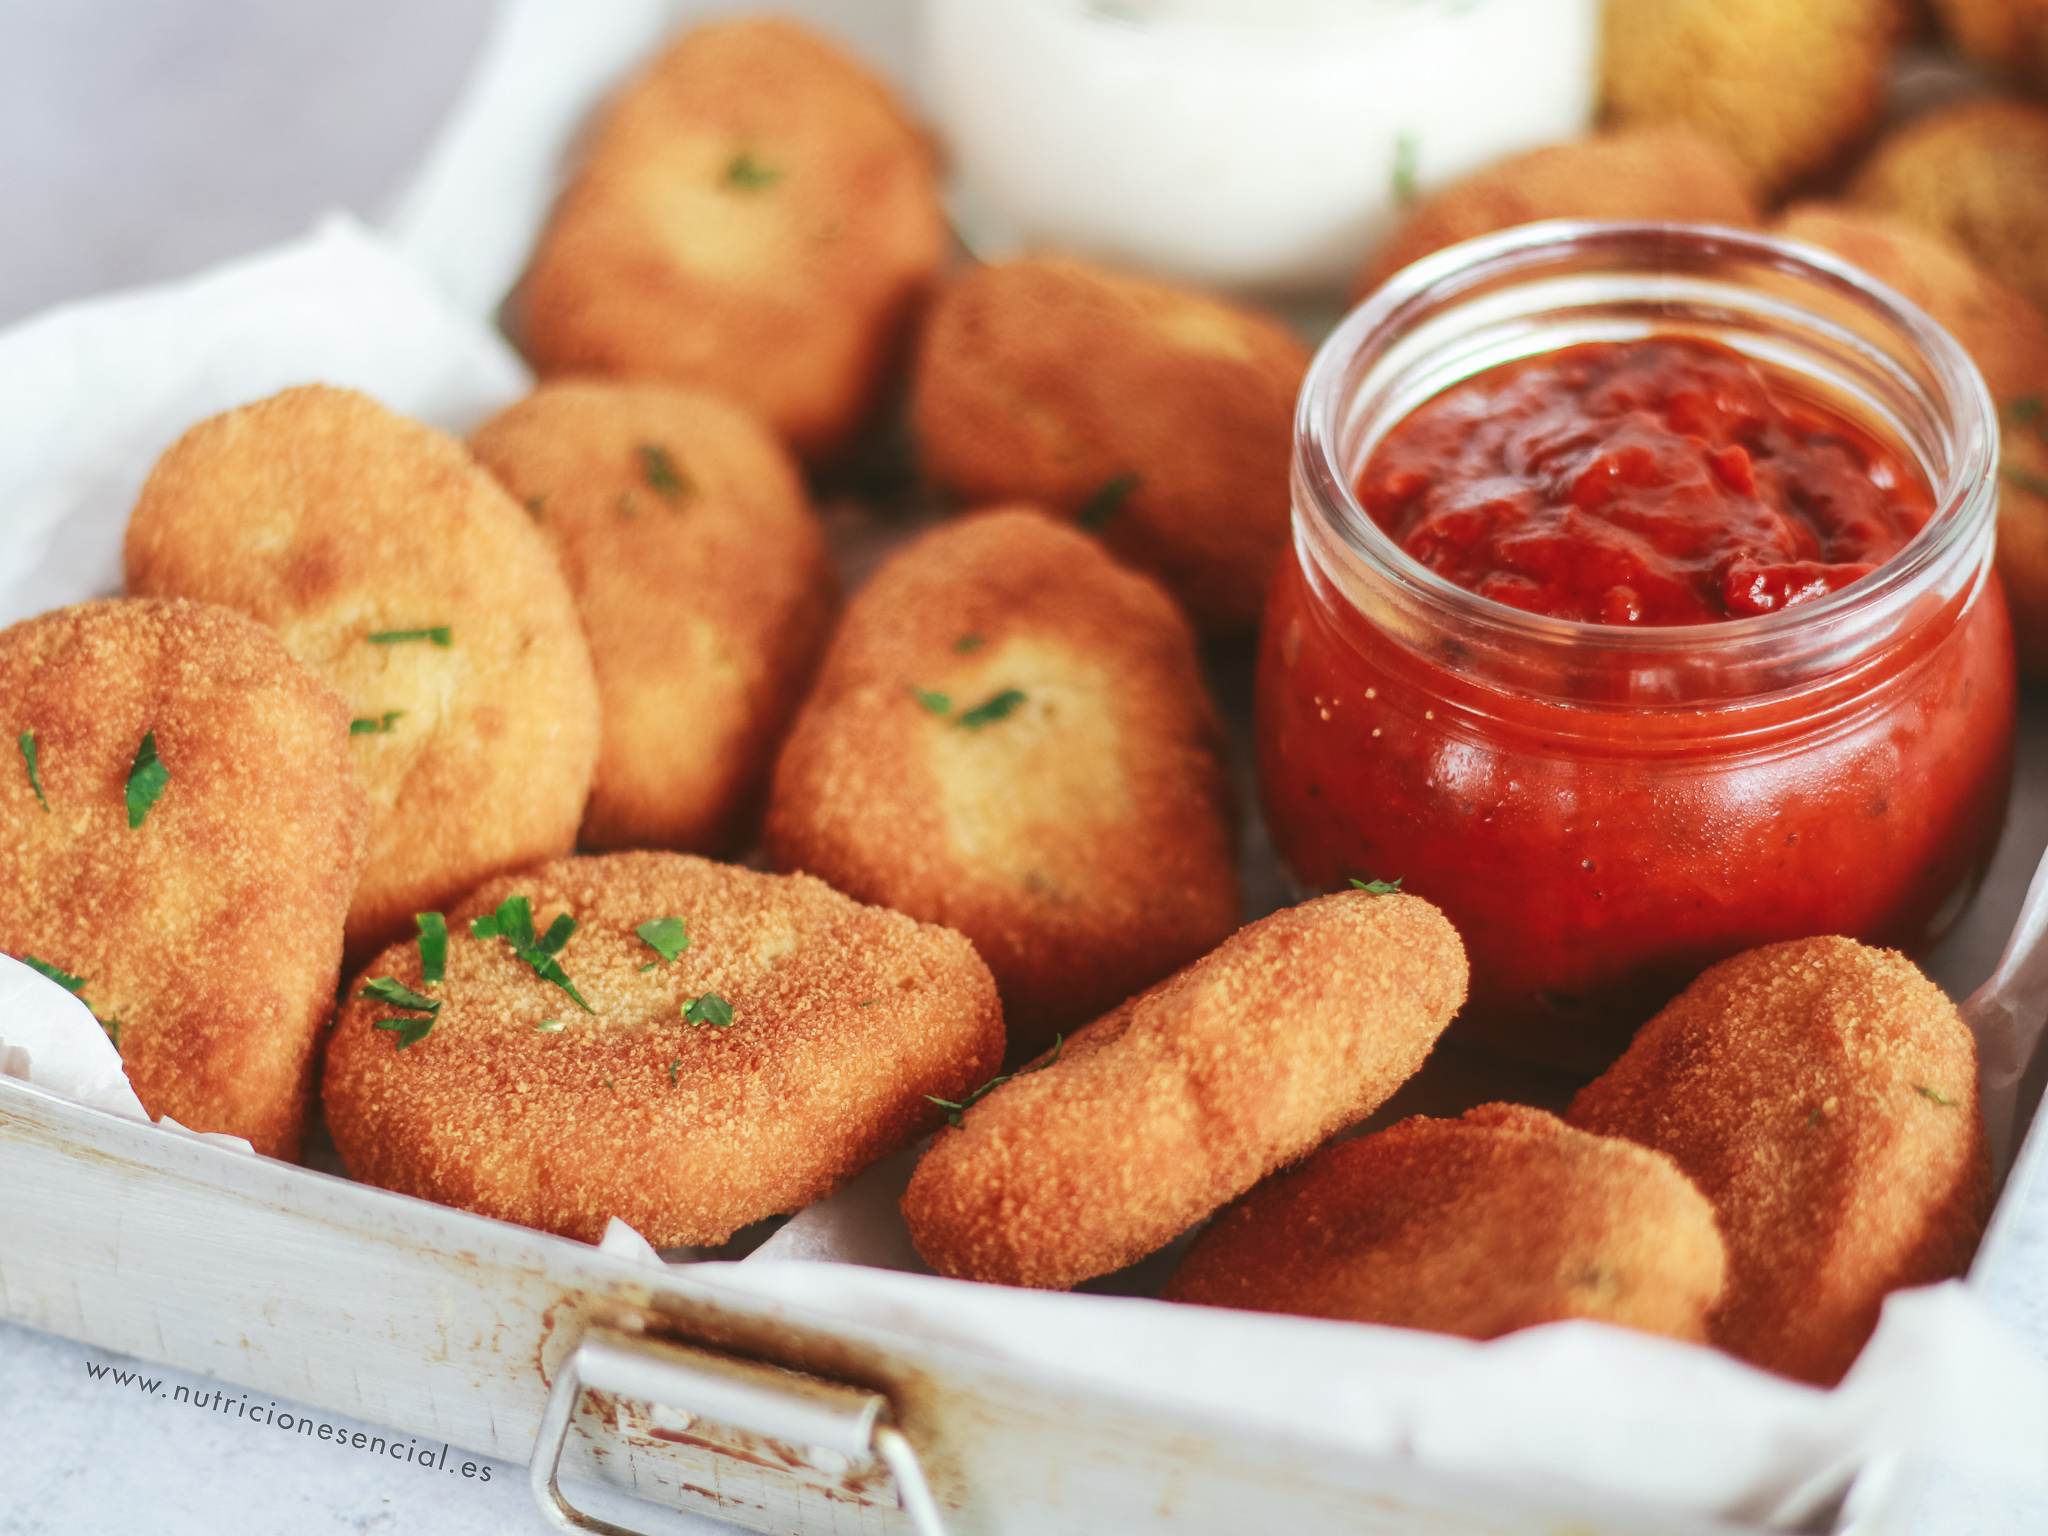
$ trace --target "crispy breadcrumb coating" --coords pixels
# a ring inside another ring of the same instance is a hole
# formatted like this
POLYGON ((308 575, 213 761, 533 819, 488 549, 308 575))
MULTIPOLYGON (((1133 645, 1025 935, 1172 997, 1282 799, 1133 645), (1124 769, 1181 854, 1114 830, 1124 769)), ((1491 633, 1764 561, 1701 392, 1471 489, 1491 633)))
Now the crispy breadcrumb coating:
POLYGON ((1133 1262, 1376 1107, 1417 1070, 1466 994, 1467 967, 1461 941, 1435 908, 1415 897, 1346 892, 1283 910, 1245 928, 1201 960, 1068 1039, 1056 1062, 1015 1077, 966 1111, 961 1128, 942 1131, 913 1177, 901 1206, 919 1253, 943 1275, 1060 1289, 1133 1262))
POLYGON ((941 265, 948 241, 932 145, 882 82, 818 35, 785 20, 743 19, 701 27, 684 35, 614 99, 573 182, 555 209, 515 300, 513 323, 526 356, 543 376, 580 373, 663 380, 715 389, 752 409, 807 459, 829 458, 843 449, 872 412, 941 265))
POLYGON ((357 959, 411 930, 412 913, 446 905, 489 875, 571 849, 599 745, 598 705, 587 642, 554 554, 529 518, 456 441, 352 391, 309 385, 198 423, 162 456, 146 482, 126 533, 125 564, 131 593, 215 601, 266 623, 350 704, 352 758, 371 805, 370 859, 349 911, 347 953, 357 959))
POLYGON ((1669 1154, 1714 1205, 1729 1255, 1728 1289, 1711 1325, 1711 1341, 1758 1366, 1826 1386, 1838 1382, 1873 1329, 1887 1292, 1961 1274, 1973 1254, 1990 1208, 1988 1149, 1978 1103, 1974 1041, 1952 1005, 1904 956, 1829 936, 1766 946, 1713 966, 1642 1029, 1628 1053, 1576 1097, 1566 1118, 1579 1128, 1627 1138, 1669 1154))
POLYGON ((851 901, 809 878, 766 875, 679 854, 643 852, 563 860, 489 882, 449 913, 446 977, 437 987, 424 982, 418 945, 398 944, 376 958, 341 1009, 326 1060, 324 1095, 329 1123, 350 1173, 366 1182, 595 1243, 614 1214, 659 1246, 719 1243, 743 1224, 822 1199, 869 1162, 929 1131, 941 1113, 924 1095, 955 1099, 996 1070, 1004 1043, 1000 1010, 986 969, 959 935, 851 901), (557 960, 593 1013, 518 957, 506 939, 473 937, 469 926, 511 896, 527 896, 537 934, 566 912, 579 924, 557 960), (424 1037, 407 1046, 375 1021, 427 1015, 360 997, 370 977, 388 977, 442 1004, 424 1037), (682 919, 689 945, 667 962, 635 930, 661 917, 682 919), (730 1005, 732 1023, 689 1022, 683 1009, 710 994, 730 1005))
POLYGON ((853 599, 776 767, 765 840, 777 868, 807 870, 854 896, 958 929, 974 943, 1001 986, 1013 1044, 1030 1049, 1099 1014, 1224 940, 1236 926, 1239 902, 1220 722, 1204 686, 1189 625, 1154 581, 1117 566, 1093 539, 1031 511, 974 514, 935 528, 895 554, 853 599))
POLYGON ((1413 1117, 1372 1135, 1331 1145, 1261 1183, 1215 1217, 1189 1249, 1162 1295, 1178 1301, 1414 1327, 1487 1340, 1523 1327, 1572 1318, 1596 1319, 1699 1343, 1722 1287, 1726 1260, 1710 1204, 1669 1158, 1624 1140, 1583 1134, 1539 1109, 1495 1103, 1468 1110, 1459 1121, 1413 1117))
POLYGON ((477 457, 532 516, 558 552, 589 639, 603 714, 603 741, 579 840, 586 849, 665 847, 717 855, 740 853, 754 834, 775 749, 810 680, 834 615, 836 582, 821 526, 810 507, 797 466, 764 427, 741 408, 711 394, 661 385, 581 380, 547 384, 478 428, 471 441, 477 457))
POLYGON ((317 1031, 329 1012, 341 959, 343 916, 364 859, 368 809, 350 766, 347 706, 264 627, 225 609, 186 601, 101 601, 47 613, 0 632, 0 718, 9 757, 0 785, 0 952, 39 959, 85 980, 79 994, 115 1035, 126 1073, 147 1110, 193 1129, 241 1135, 266 1155, 295 1160, 300 1148, 317 1031), (136 826, 126 789, 145 738, 169 775, 136 826), (26 733, 31 732, 37 777, 28 774, 26 733))

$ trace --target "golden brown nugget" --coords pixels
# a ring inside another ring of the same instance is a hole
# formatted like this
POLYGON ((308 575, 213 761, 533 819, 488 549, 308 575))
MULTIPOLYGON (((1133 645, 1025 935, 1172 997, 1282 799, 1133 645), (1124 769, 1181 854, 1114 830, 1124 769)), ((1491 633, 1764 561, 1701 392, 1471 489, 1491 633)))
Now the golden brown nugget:
POLYGON ((294 1160, 300 1149, 317 1031, 332 1007, 349 896, 363 863, 368 810, 350 767, 347 706, 264 627, 220 607, 181 602, 113 600, 57 610, 0 631, 0 718, 12 761, 0 789, 0 952, 44 962, 83 982, 74 988, 108 1028, 144 1108, 195 1130, 242 1135, 263 1154, 294 1160))
POLYGON ((968 516, 930 531, 895 555, 852 600, 777 764, 764 836, 776 868, 806 870, 854 896, 958 929, 973 941, 1001 988, 1013 1044, 1030 1050, 1119 1002, 1221 942, 1236 926, 1239 901, 1220 723, 1202 682, 1189 625, 1154 581, 1116 565, 1094 540, 1031 511, 1001 511, 968 516))
POLYGON ((1517 225, 1559 218, 1699 222, 1748 227, 1759 223, 1760 212, 1737 163, 1717 143, 1682 125, 1668 124, 1608 132, 1510 157, 1449 185, 1421 202, 1363 269, 1353 291, 1361 299, 1402 268, 1441 248, 1517 225))
POLYGON ((2009 100, 1968 101, 1912 120, 1886 137, 1859 168, 1849 190, 1850 201, 1866 209, 1897 218, 1962 250, 1982 272, 2025 296, 2038 310, 2048 314, 2048 265, 2040 257, 2048 245, 2048 108, 2009 100))
POLYGON ((1811 203, 1788 209, 1776 232, 1828 248, 1896 289, 1942 324, 1974 358, 2004 422, 1996 565, 2010 603, 2016 652, 2024 673, 2048 678, 2048 436, 2043 403, 2048 397, 2048 320, 2017 292, 1982 273, 1957 250, 1897 220, 1854 207, 1811 203))
POLYGON ((2008 79, 2039 94, 2048 90, 2048 0, 1932 0, 1932 7, 1950 38, 1968 55, 2008 79))
POLYGON ((541 374, 590 373, 665 380, 713 388, 754 410, 808 459, 836 455, 868 418, 899 357, 910 325, 936 280, 948 243, 931 144, 882 83, 818 36, 785 21, 756 19, 705 26, 683 36, 615 100, 597 131, 587 159, 552 214, 516 300, 516 323, 526 355, 541 374))
POLYGON ((775 749, 813 674, 835 606, 836 583, 825 541, 795 465, 772 435, 744 410, 710 394, 662 385, 583 381, 549 383, 477 429, 472 450, 550 537, 588 634, 602 709, 603 739, 579 841, 587 849, 663 847, 728 856, 741 850, 754 834, 775 749))
POLYGON ((1608 0, 1603 9, 1602 96, 1607 120, 1617 128, 1680 122, 1725 146, 1766 200, 1830 169, 1878 124, 1890 51, 1904 24, 1899 0, 1806 0, 1795 6, 1776 0, 1608 0))
POLYGON ((224 604, 266 623, 350 704, 354 766, 371 801, 370 856, 348 914, 347 953, 357 958, 411 929, 414 912, 441 907, 489 875, 571 849, 598 751, 598 706, 589 653, 569 590, 545 538, 459 442, 348 390, 301 387, 196 424, 152 470, 132 517, 124 549, 128 588, 137 595, 181 596, 224 604))
POLYGON ((868 1163, 929 1131, 940 1113, 925 1095, 954 1099, 997 1068, 1004 1038, 993 980, 961 936, 844 898, 814 879, 767 875, 679 854, 642 852, 558 861, 487 883, 447 916, 445 978, 426 980, 419 944, 400 944, 379 955, 341 1010, 326 1061, 323 1097, 337 1147, 359 1180, 595 1243, 614 1214, 659 1247, 720 1243, 743 1224, 823 1198, 868 1163), (523 897, 531 933, 479 938, 472 923, 518 908, 523 897))
POLYGON ((1952 1005, 1905 957, 1840 938, 1817 938, 1766 946, 1713 966, 1639 1032, 1628 1053, 1574 1099, 1567 1120, 1584 1129, 1627 1138, 1669 1154, 1714 1205, 1728 1252, 1728 1288, 1709 1329, 1712 1342, 1766 1369, 1827 1386, 1839 1380, 1873 1329, 1887 1292, 1959 1275, 1975 1250, 1991 1201, 1987 1145, 1978 1103, 1973 1039, 1952 1005))
POLYGON ((1043 257, 977 268, 950 284, 934 306, 920 339, 914 379, 914 422, 927 478, 970 505, 1028 504, 1082 524, 1124 562, 1158 577, 1203 632, 1248 632, 1262 611, 1267 580, 1287 541, 1293 407, 1310 354, 1288 331, 1266 316, 1198 294, 1061 258, 1043 257))
POLYGON ((1178 1301, 1426 1329, 1484 1340, 1529 1326, 1568 1319, 1594 1319, 1693 1342, 1705 1341, 1707 1318, 1722 1289, 1726 1261, 1711 1206, 1669 1158, 1627 1141, 1578 1132, 1543 1110, 1490 1103, 1452 1120, 1412 1117, 1376 1134, 1325 1147, 1295 1167, 1273 1175, 1217 1215, 1189 1248, 1162 1296, 1178 1301))
POLYGON ((960 1128, 942 1131, 916 1170, 901 1205, 918 1251, 941 1274, 1026 1286, 1061 1289, 1136 1261, 1272 1172, 1371 1112, 1416 1071, 1465 995, 1468 968, 1459 938, 1435 908, 1417 898, 1353 891, 1316 899, 1250 924, 1205 958, 1088 1026, 1066 1042, 1056 1061, 1010 1079, 965 1112, 960 1128))

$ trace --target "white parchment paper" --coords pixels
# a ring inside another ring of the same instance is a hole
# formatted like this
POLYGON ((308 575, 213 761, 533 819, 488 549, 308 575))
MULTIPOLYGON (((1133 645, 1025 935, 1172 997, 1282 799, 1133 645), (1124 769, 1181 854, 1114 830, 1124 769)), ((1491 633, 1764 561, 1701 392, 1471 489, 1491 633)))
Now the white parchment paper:
MULTIPOLYGON (((894 1205, 915 1158, 903 1153, 791 1221, 749 1262, 695 1264, 695 1278, 808 1315, 859 1321, 1056 1372, 1123 1400, 1200 1407, 1321 1440, 1335 1453, 1388 1455, 1493 1483, 1586 1488, 1754 1522, 1802 1523, 1827 1510, 1857 1469, 1889 1455, 1939 1462, 2048 1497, 2048 1367, 1961 1283, 1898 1294, 1848 1381, 1829 1393, 1770 1377, 1708 1350, 1586 1322, 1541 1327, 1486 1344, 1402 1330, 1185 1307, 1132 1297, 1035 1293, 949 1281, 923 1273, 894 1205)), ((318 380, 359 387, 394 408, 459 432, 524 391, 527 374, 489 324, 517 276, 592 106, 678 21, 727 7, 626 0, 509 0, 461 104, 385 234, 336 216, 299 241, 180 284, 59 309, 0 335, 0 518, 0 622, 119 588, 119 540, 135 493, 154 458, 192 421, 296 383, 318 380)), ((2018 1084, 2048 1004, 2048 894, 2038 876, 2004 964, 1968 1010, 1983 1053, 1986 1106, 2005 1163, 2018 1084)), ((0 1068, 24 1054, 35 1080, 74 1093, 111 1093, 102 1031, 62 988, 14 986, 0 964, 0 1068)), ((780 7, 827 26, 903 82, 912 59, 909 0, 808 0, 780 7)), ((606 1248, 658 1263, 639 1236, 616 1222, 606 1248)))

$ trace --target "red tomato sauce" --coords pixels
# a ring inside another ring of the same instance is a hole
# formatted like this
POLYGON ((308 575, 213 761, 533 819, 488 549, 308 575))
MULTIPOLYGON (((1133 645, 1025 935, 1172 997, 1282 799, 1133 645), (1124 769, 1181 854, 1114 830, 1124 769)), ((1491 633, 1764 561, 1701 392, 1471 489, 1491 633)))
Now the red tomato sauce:
POLYGON ((1418 562, 1470 591, 1527 611, 1592 623, 1660 625, 1697 624, 1767 613, 1827 595, 1892 557, 1933 512, 1928 490, 1895 454, 1833 413, 1774 391, 1742 355, 1706 340, 1668 335, 1630 343, 1589 343, 1508 365, 1464 381, 1418 408, 1376 448, 1356 487, 1367 512, 1418 562))
MULTIPOLYGON (((1773 940, 1833 933, 1912 950, 1938 937, 1980 875, 2002 824, 2011 764, 2015 687, 2008 617, 1997 581, 1924 601, 1815 684, 1745 697, 1742 682, 1698 707, 1630 692, 1636 660, 1592 629, 1521 658, 1525 689, 1500 684, 1452 616, 1419 633, 1384 633, 1335 579, 1305 572, 1298 554, 1277 572, 1261 637, 1256 706, 1261 792, 1274 845, 1303 885, 1332 890, 1352 879, 1393 879, 1440 906, 1462 935, 1472 964, 1471 998, 1452 1031, 1527 1060, 1590 1072, 1613 1058, 1640 1024, 1714 961, 1773 940)), ((1563 617, 1704 625, 1698 655, 1711 657, 1716 619, 1810 601, 1894 553, 1929 516, 1930 492, 1902 457, 1819 409, 1780 398, 1698 342, 1658 339, 1638 349, 1575 348, 1460 385, 1399 423, 1371 456, 1361 486, 1368 506, 1400 505, 1397 536, 1422 560, 1464 585, 1563 617)))

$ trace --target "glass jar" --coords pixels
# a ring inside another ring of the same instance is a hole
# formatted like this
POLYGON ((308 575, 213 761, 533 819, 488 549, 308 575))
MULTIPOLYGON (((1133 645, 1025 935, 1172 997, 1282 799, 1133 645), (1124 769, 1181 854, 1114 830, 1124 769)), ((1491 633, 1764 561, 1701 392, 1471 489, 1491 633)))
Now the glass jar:
POLYGON ((1380 877, 1439 904, 1464 938, 1472 964, 1471 998, 1452 1031, 1536 1064, 1596 1071, 1624 1048, 1634 1029, 1711 962, 1770 941, 1834 932, 1915 952, 1938 939, 1974 891, 2002 824, 2011 770, 2016 683, 2005 603, 1992 571, 1997 425, 1989 395, 1960 347, 1914 306, 1824 252, 1743 232, 1694 226, 1556 223, 1519 228, 1439 253, 1401 273, 1337 328, 1310 369, 1298 413, 1293 467, 1294 557, 1276 574, 1262 634, 1256 705, 1261 792, 1275 845, 1301 884, 1320 890, 1380 877), (1530 614, 1477 596, 1414 562, 1362 509, 1354 485, 1375 445, 1420 402, 1481 370, 1579 343, 1655 335, 1701 336, 1746 354, 1768 378, 1852 421, 1924 474, 1936 510, 1905 548, 1871 574, 1824 598, 1757 617, 1660 629, 1594 624, 1530 614))

